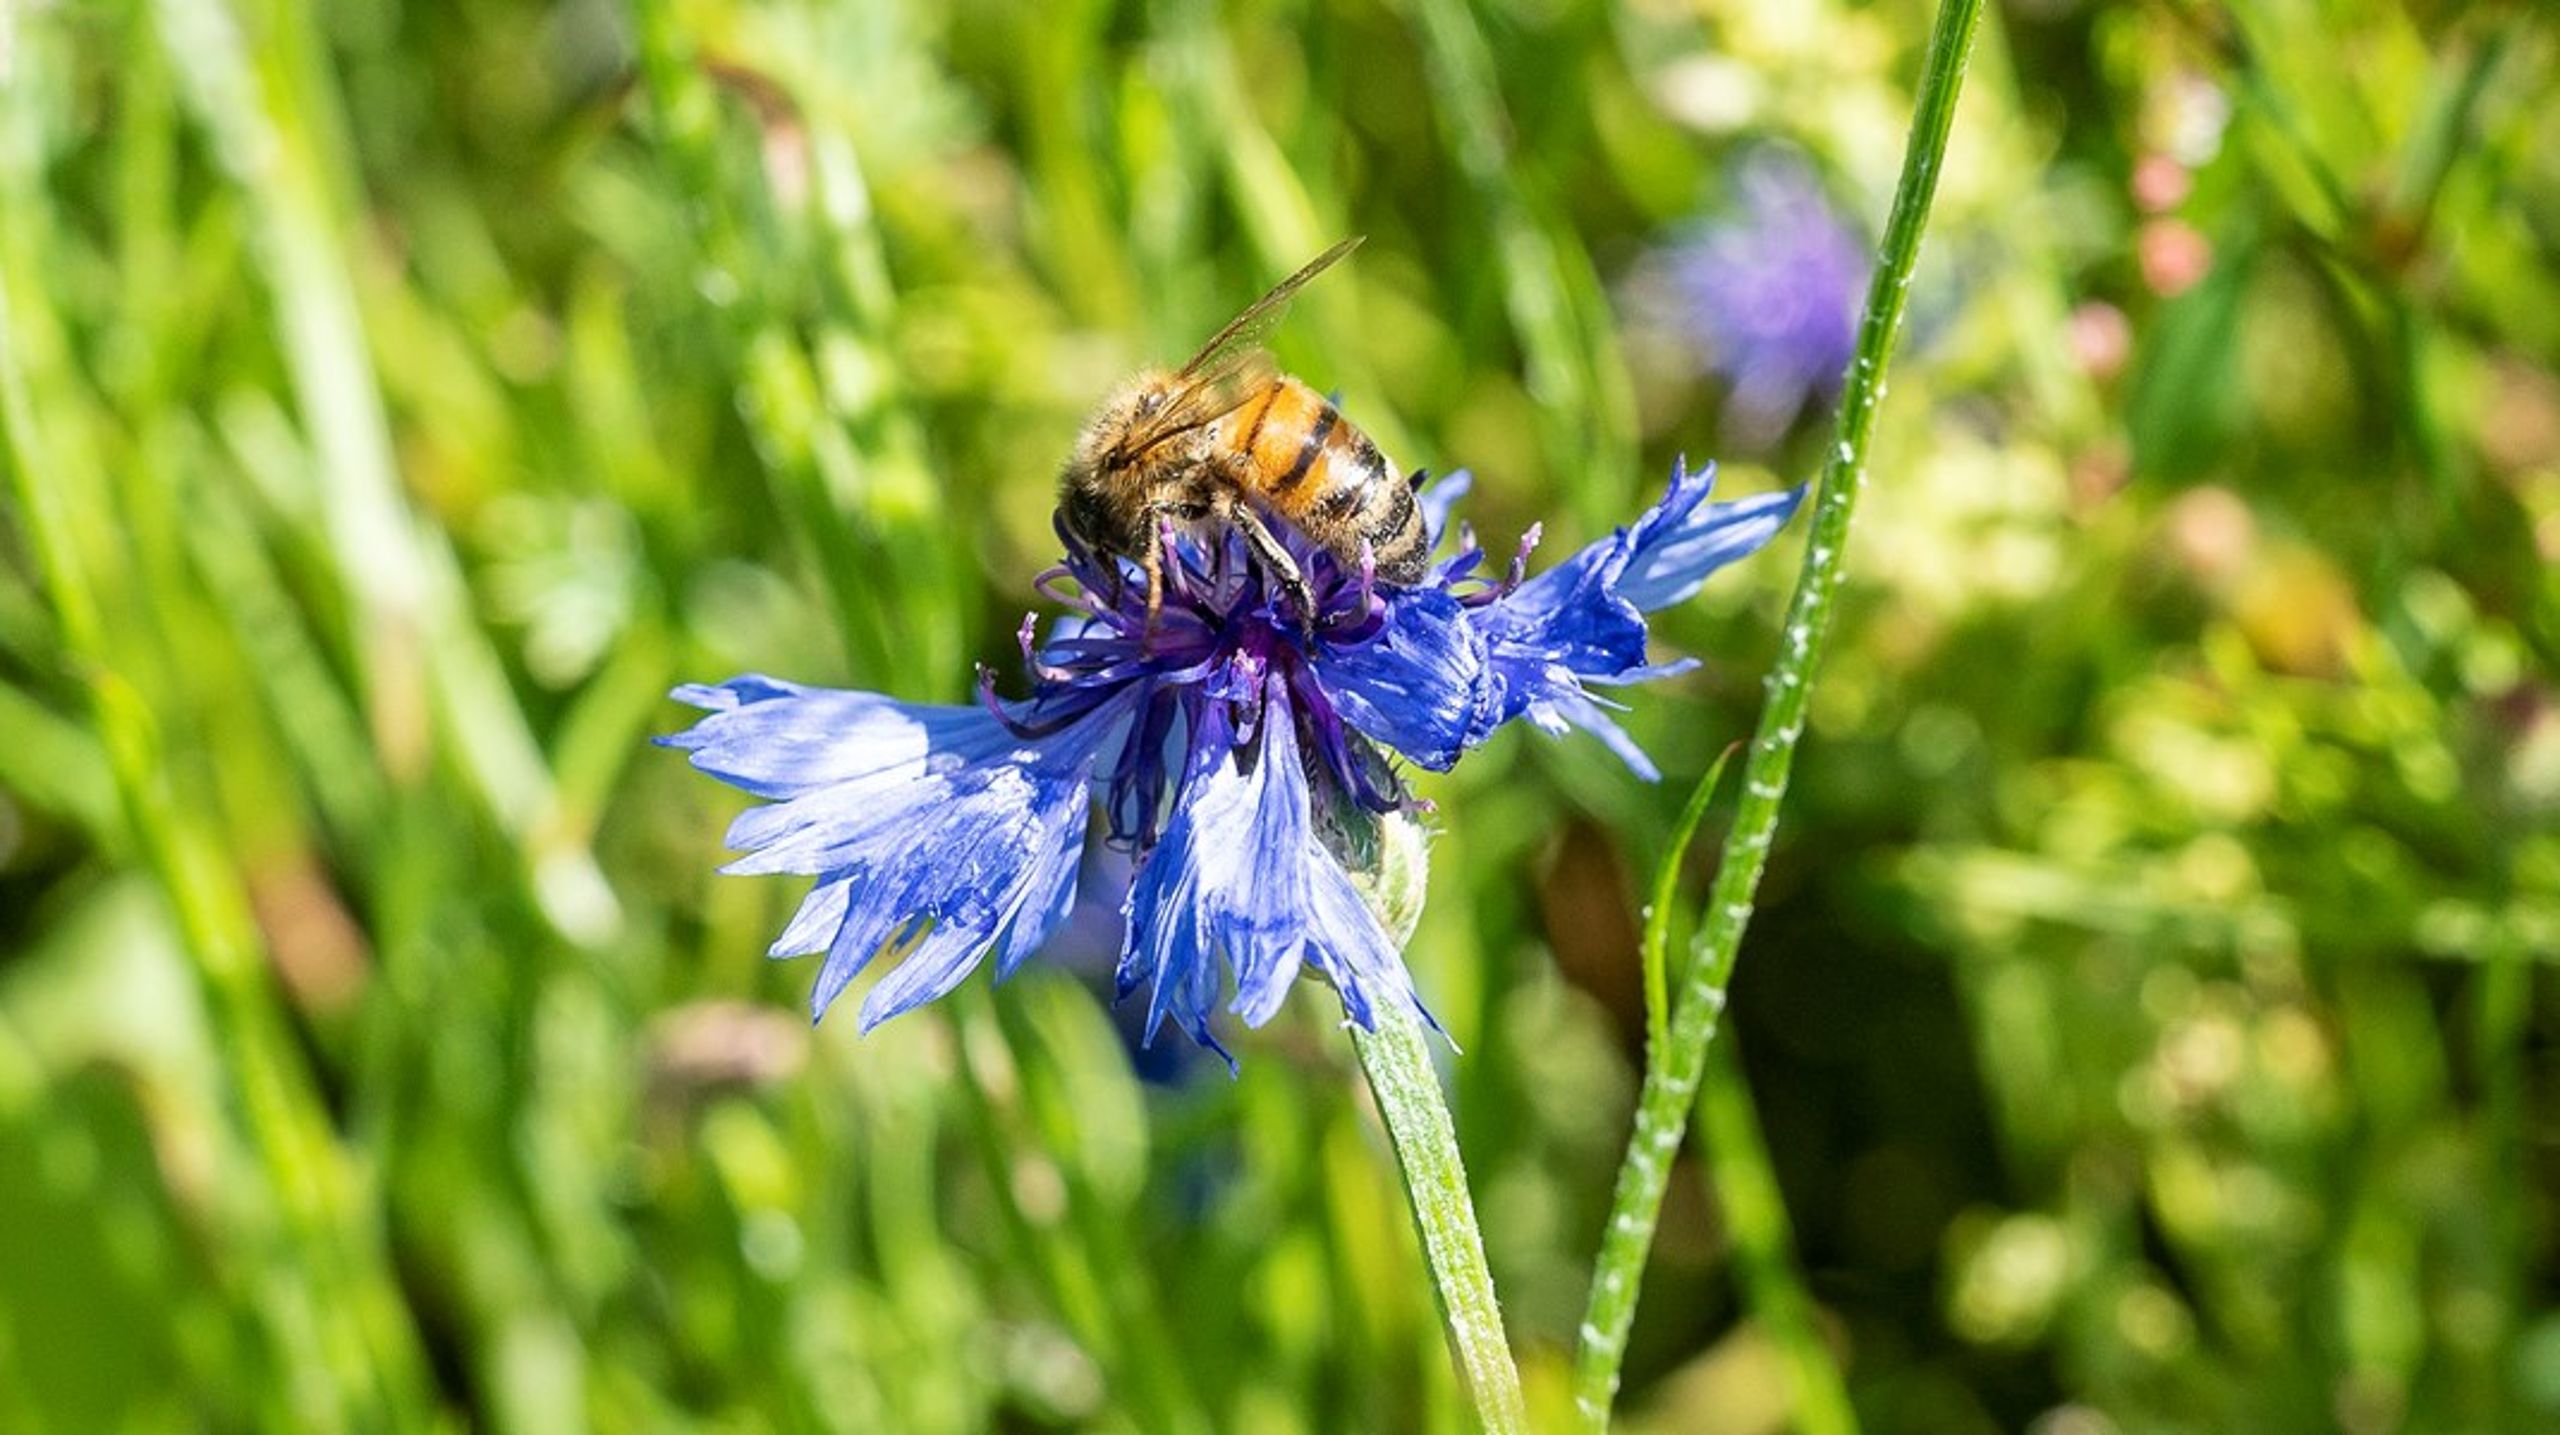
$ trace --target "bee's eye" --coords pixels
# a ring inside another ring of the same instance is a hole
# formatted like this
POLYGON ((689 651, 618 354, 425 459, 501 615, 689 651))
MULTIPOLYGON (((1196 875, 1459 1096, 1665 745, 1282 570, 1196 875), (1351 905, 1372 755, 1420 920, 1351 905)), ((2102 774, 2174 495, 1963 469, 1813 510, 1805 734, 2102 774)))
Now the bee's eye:
POLYGON ((1108 511, 1090 494, 1079 491, 1069 494, 1063 506, 1063 516, 1070 531, 1081 540, 1089 544, 1104 542, 1110 530, 1108 511))

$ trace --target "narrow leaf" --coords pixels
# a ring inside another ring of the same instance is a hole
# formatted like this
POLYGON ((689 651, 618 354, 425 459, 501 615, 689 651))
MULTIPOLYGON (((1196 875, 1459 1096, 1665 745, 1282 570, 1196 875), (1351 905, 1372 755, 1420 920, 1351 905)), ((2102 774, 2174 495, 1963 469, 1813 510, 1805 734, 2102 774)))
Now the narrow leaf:
POLYGON ((1655 871, 1645 915, 1641 952, 1646 1007, 1649 1062, 1665 1050, 1669 1030, 1670 1008, 1667 972, 1672 913, 1685 855, 1733 755, 1743 745, 1738 741, 1727 746, 1708 769, 1690 795, 1668 845, 1655 871))

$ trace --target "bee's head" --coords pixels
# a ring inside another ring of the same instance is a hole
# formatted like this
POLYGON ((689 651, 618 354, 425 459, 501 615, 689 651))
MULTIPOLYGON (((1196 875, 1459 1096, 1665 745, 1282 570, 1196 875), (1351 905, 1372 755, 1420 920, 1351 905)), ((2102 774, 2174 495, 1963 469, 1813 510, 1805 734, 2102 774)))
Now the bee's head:
POLYGON ((1075 540, 1100 553, 1125 554, 1133 551, 1138 538, 1132 531, 1139 522, 1134 509, 1120 498, 1120 487, 1109 481, 1112 476, 1099 468, 1071 471, 1060 491, 1058 513, 1065 529, 1075 540))
POLYGON ((1160 375, 1147 374, 1134 381, 1119 403, 1111 406, 1119 415, 1116 435, 1099 456, 1103 466, 1116 473, 1137 466, 1153 446, 1141 441, 1173 399, 1173 388, 1160 375))
POLYGON ((1082 542, 1104 553, 1136 553, 1144 544, 1150 480, 1170 453, 1161 442, 1144 441, 1149 424, 1171 403, 1172 392, 1163 375, 1149 373, 1138 377, 1103 401, 1087 424, 1062 470, 1058 511, 1069 532, 1082 542))

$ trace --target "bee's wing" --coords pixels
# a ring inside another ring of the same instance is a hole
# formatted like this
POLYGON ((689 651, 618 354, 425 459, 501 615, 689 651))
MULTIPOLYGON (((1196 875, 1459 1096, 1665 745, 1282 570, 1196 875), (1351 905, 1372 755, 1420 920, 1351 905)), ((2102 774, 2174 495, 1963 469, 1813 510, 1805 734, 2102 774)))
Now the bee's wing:
POLYGON ((1353 236, 1338 242, 1267 292, 1230 321, 1199 350, 1178 374, 1185 378, 1212 370, 1225 358, 1240 351, 1259 348, 1261 339, 1275 326, 1296 291, 1361 244, 1365 236, 1353 236))
POLYGON ((1185 372, 1163 408, 1122 442, 1123 451, 1135 455, 1181 433, 1208 425, 1244 404, 1278 377, 1278 366, 1269 352, 1258 347, 1228 352, 1202 373, 1185 372))
POLYGON ((1182 432, 1201 427, 1234 410, 1278 376, 1277 364, 1260 343, 1282 316, 1295 291, 1360 245, 1364 236, 1354 236, 1337 243, 1261 296, 1216 333, 1177 373, 1175 394, 1144 428, 1127 436, 1122 446, 1133 454, 1182 432))

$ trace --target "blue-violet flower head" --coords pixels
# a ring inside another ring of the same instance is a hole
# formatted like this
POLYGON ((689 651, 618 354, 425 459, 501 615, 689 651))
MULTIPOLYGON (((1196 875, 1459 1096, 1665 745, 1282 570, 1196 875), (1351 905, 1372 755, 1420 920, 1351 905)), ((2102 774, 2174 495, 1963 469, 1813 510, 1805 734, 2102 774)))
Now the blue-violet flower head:
POLYGON ((983 669, 975 705, 934 706, 750 675, 673 694, 708 715, 666 742, 704 771, 765 800, 730 826, 731 873, 801 873, 818 879, 770 954, 824 953, 811 1001, 818 1014, 884 952, 896 963, 862 1000, 863 1030, 951 991, 992 953, 999 980, 1013 973, 1069 915, 1095 810, 1107 841, 1135 856, 1116 982, 1123 996, 1148 987, 1147 1034, 1167 1021, 1222 1054, 1210 1022, 1221 1003, 1252 1026, 1269 1020, 1304 970, 1320 974, 1364 1027, 1386 1006, 1422 1010, 1392 935, 1362 896, 1358 832, 1416 811, 1398 762, 1443 771, 1514 717, 1553 733, 1591 730, 1650 778, 1652 767, 1604 711, 1596 690, 1681 670, 1647 664, 1645 612, 1686 599, 1711 571, 1764 545, 1793 514, 1801 489, 1709 504, 1711 472, 1683 469, 1640 519, 1534 578, 1524 577, 1535 531, 1499 573, 1470 533, 1446 534, 1464 474, 1431 485, 1421 504, 1444 555, 1417 585, 1393 587, 1283 531, 1315 597, 1309 622, 1234 534, 1166 535, 1164 605, 1150 633, 1136 566, 1094 552, 1058 526, 1066 557, 1037 587, 1065 612, 1044 633, 1027 617, 1020 636, 1031 692, 1003 698, 983 669))
POLYGON ((1770 151, 1743 162, 1736 175, 1737 205, 1672 248, 1667 266, 1692 339, 1704 352, 1708 365, 1730 385, 1726 414, 1729 438, 1757 449, 1775 443, 1811 399, 1835 396, 1855 349, 1859 306, 1871 268, 1867 247, 1802 160, 1770 151))

